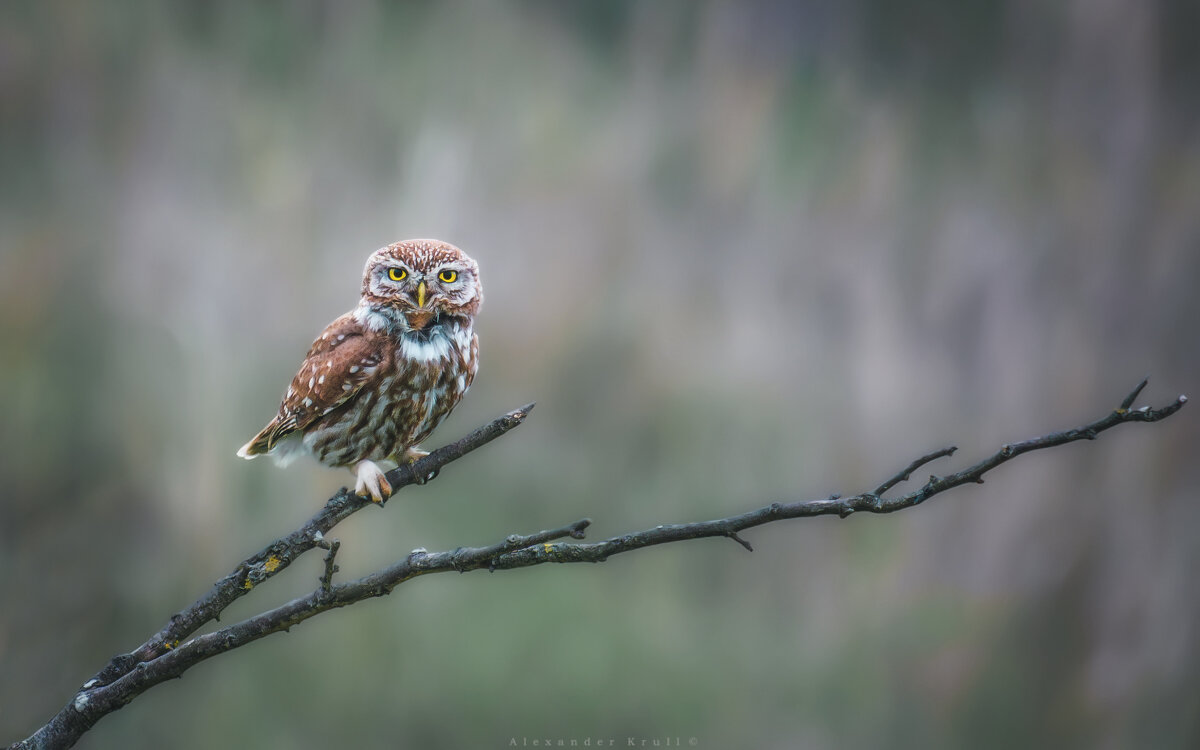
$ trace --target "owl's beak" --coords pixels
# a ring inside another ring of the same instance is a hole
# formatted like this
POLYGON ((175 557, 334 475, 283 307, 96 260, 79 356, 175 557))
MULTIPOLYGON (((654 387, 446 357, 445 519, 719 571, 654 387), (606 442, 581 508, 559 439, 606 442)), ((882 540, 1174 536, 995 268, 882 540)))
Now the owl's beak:
POLYGON ((434 316, 434 311, 426 308, 426 299, 427 287, 425 282, 421 281, 418 285, 417 290, 417 308, 407 313, 406 316, 411 327, 417 330, 423 330, 429 323, 434 316))

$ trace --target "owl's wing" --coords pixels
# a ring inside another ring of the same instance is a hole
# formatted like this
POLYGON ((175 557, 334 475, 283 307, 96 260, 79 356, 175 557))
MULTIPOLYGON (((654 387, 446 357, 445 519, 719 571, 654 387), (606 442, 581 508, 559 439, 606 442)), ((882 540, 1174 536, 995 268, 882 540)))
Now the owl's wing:
POLYGON ((350 313, 332 322, 313 343, 281 402, 279 412, 260 432, 238 451, 238 455, 248 459, 271 451, 279 440, 298 430, 302 430, 316 419, 338 407, 359 392, 374 373, 381 360, 382 353, 375 336, 363 328, 350 313))

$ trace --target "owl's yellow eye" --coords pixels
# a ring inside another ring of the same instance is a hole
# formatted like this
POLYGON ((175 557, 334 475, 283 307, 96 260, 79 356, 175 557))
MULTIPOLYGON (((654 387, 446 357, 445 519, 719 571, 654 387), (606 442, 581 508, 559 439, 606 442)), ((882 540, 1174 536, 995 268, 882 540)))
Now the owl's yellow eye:
POLYGON ((405 279, 408 274, 406 270, 402 268, 395 267, 388 269, 388 277, 393 281, 401 281, 405 279))
POLYGON ((444 283, 452 283, 457 279, 458 275, 457 271, 447 269, 440 272, 438 278, 444 283))

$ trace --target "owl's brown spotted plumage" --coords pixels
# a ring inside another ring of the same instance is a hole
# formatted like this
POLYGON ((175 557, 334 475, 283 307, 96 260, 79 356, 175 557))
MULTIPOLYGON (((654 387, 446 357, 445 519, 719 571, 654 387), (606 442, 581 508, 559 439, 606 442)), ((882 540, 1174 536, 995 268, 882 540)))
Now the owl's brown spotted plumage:
POLYGON ((350 467, 357 476, 356 492, 380 503, 392 492, 377 462, 413 460, 425 453, 417 447, 462 399, 477 371, 478 340, 472 325, 482 299, 477 263, 458 248, 436 240, 412 240, 390 244, 372 254, 366 264, 358 308, 332 322, 313 343, 280 404, 278 414, 237 453, 247 459, 269 453, 282 465, 299 455, 312 455, 327 466, 350 467))

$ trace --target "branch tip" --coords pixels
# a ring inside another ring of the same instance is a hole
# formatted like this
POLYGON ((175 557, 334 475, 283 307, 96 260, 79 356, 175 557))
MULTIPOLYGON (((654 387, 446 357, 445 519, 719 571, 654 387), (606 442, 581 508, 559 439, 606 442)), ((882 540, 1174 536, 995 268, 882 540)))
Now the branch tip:
POLYGON ((750 543, 739 536, 736 531, 726 532, 726 536, 739 544, 748 551, 753 552, 753 548, 750 543))
POLYGON ((1141 392, 1148 384, 1149 377, 1147 376, 1131 391, 1121 403, 1120 408, 1122 410, 1128 410, 1141 392))

